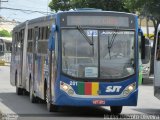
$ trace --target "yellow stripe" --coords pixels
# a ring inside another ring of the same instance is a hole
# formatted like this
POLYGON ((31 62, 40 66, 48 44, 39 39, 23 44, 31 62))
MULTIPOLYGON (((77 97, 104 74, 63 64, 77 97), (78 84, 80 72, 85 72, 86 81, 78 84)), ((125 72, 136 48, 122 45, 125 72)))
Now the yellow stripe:
POLYGON ((98 96, 99 84, 98 82, 92 82, 92 95, 96 96, 97 94, 98 96))

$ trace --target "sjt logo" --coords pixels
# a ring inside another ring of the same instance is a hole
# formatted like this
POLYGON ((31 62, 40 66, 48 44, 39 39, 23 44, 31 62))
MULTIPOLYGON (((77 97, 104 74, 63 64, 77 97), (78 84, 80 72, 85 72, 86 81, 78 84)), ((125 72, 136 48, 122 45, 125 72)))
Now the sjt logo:
POLYGON ((120 89, 123 87, 121 86, 107 86, 106 88, 106 92, 120 92, 120 89))

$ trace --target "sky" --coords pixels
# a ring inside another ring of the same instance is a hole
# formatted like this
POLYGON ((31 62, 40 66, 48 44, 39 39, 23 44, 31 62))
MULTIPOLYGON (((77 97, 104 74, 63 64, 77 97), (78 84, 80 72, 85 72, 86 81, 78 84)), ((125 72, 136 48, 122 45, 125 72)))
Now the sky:
MULTIPOLYGON (((1 7, 3 8, 4 7, 10 8, 21 9, 36 11, 51 12, 49 7, 47 7, 49 2, 52 0, 8 0, 8 2, 5 2, 1 3, 1 7)), ((23 22, 30 19, 36 18, 42 16, 44 16, 44 14, 38 13, 27 12, 17 11, 12 10, 0 9, 0 16, 4 17, 8 20, 13 20, 13 19, 20 22, 23 22)))

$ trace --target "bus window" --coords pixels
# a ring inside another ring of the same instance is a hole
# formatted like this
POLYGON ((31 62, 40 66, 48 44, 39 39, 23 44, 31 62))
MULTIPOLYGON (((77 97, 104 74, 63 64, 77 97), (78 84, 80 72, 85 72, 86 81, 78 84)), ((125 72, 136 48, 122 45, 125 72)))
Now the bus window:
POLYGON ((156 58, 159 62, 160 58, 160 32, 158 33, 157 46, 156 54, 156 58))
POLYGON ((114 79, 127 77, 128 76, 134 74, 134 60, 133 62, 134 56, 133 57, 134 52, 134 48, 133 50, 134 42, 134 32, 122 31, 116 32, 112 30, 102 30, 104 31, 100 31, 100 49, 100 71, 101 69, 100 77, 103 78, 114 78, 114 79), (112 37, 115 36, 114 38, 112 37))
POLYGON ((149 63, 150 62, 151 52, 151 44, 148 38, 147 40, 146 38, 145 43, 145 59, 142 59, 142 63, 145 64, 149 63))
POLYGON ((3 46, 4 45, 0 44, 0 52, 3 52, 3 46))
POLYGON ((38 53, 46 54, 47 52, 48 42, 46 41, 39 41, 38 44, 38 53))
MULTIPOLYGON (((87 76, 87 77, 91 76, 92 77, 97 77, 97 70, 96 70, 98 67, 98 54, 97 56, 98 50, 97 51, 98 41, 98 37, 96 36, 94 36, 93 40, 94 45, 91 45, 86 41, 78 30, 63 30, 62 33, 62 57, 63 61, 62 64, 62 68, 64 73, 74 77, 80 77, 82 78, 87 76), (85 72, 87 68, 88 67, 92 67, 92 69, 95 69, 95 73, 93 76, 85 74, 84 70, 85 72)), ((85 32, 87 32, 86 30, 85 32)))
POLYGON ((3 44, 0 44, 0 56, 4 55, 4 51, 3 44))
POLYGON ((12 44, 10 43, 6 43, 6 48, 7 52, 11 52, 12 46, 12 44))

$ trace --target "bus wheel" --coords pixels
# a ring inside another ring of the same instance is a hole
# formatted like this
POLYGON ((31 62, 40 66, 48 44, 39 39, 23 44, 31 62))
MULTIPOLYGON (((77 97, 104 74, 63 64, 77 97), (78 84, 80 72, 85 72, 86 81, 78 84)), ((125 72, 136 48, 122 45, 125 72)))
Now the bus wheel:
POLYGON ((32 82, 30 79, 30 87, 29 85, 30 91, 30 99, 31 103, 37 103, 38 101, 36 97, 34 95, 32 82))
POLYGON ((111 113, 117 115, 115 114, 120 114, 122 111, 122 106, 110 106, 111 112, 111 113))
POLYGON ((58 106, 52 104, 52 103, 49 96, 50 96, 50 94, 47 90, 46 88, 46 96, 47 110, 50 112, 58 112, 58 106))
POLYGON ((16 91, 17 95, 23 95, 23 89, 16 86, 16 91))
POLYGON ((17 76, 17 72, 15 75, 16 87, 16 94, 19 95, 23 95, 23 89, 18 87, 17 76))
POLYGON ((144 84, 144 78, 142 78, 142 84, 144 84))

